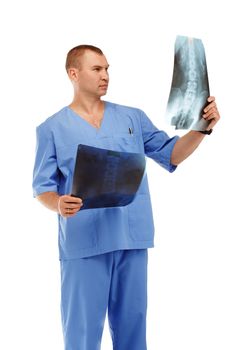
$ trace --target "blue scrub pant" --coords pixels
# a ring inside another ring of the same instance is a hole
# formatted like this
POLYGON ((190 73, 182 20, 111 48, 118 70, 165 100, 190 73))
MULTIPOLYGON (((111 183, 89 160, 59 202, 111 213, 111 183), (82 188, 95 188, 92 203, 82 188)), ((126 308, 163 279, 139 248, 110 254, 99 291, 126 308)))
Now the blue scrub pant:
POLYGON ((147 298, 147 249, 137 249, 133 250, 120 250, 90 257, 71 260, 61 260, 61 308, 63 331, 64 336, 65 350, 100 350, 101 346, 101 341, 106 313, 108 309, 108 319, 113 345, 113 350, 146 350, 146 320, 147 298))

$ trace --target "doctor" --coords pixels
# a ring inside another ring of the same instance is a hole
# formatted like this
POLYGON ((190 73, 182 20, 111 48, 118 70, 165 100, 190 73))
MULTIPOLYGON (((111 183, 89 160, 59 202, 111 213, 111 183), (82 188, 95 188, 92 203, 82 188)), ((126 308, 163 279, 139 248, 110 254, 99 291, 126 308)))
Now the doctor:
POLYGON ((190 131, 180 138, 176 136, 171 138, 163 131, 158 130, 142 110, 111 103, 101 99, 107 92, 109 82, 108 61, 100 49, 90 45, 80 45, 69 51, 66 61, 66 69, 74 89, 74 98, 70 105, 64 107, 37 127, 37 145, 33 179, 34 196, 44 205, 58 214, 59 228, 59 252, 61 268, 61 311, 65 350, 100 350, 101 340, 106 312, 108 312, 108 319, 114 350, 146 350, 147 270, 147 249, 154 246, 154 228, 147 176, 144 177, 134 201, 126 207, 89 209, 80 211, 82 204, 82 198, 70 197, 77 147, 80 143, 97 147, 120 151, 143 153, 171 172, 199 146, 205 135, 209 134, 220 118, 214 97, 208 97, 208 104, 203 113, 203 117, 210 122, 206 132, 190 131))

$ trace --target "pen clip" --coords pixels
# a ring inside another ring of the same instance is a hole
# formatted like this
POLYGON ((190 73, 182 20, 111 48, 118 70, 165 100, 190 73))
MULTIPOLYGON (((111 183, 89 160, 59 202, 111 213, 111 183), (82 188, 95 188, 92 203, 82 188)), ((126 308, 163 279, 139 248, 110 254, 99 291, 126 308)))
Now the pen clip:
POLYGON ((133 135, 131 134, 133 134, 133 130, 130 126, 129 129, 129 134, 133 135))

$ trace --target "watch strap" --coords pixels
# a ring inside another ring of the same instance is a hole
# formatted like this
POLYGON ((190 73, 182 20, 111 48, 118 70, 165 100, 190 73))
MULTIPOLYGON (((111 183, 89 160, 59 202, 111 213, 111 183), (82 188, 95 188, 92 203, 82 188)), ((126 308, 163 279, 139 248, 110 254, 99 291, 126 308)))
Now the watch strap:
POLYGON ((211 130, 205 130, 203 131, 199 130, 199 132, 206 135, 210 135, 212 133, 213 129, 209 129, 211 130))

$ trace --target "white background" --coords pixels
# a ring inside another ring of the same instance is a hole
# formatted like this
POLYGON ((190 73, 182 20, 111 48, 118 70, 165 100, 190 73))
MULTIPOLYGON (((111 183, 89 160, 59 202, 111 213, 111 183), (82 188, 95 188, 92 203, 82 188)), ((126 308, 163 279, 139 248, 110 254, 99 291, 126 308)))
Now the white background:
MULTIPOLYGON (((63 350, 60 319, 60 280, 57 241, 57 228, 56 215, 41 206, 32 196, 31 184, 35 145, 35 127, 72 100, 72 89, 64 68, 66 52, 74 46, 85 43, 96 45, 102 48, 110 64, 111 82, 106 100, 141 108, 147 113, 157 127, 165 129, 171 136, 176 133, 163 120, 172 77, 174 44, 176 35, 185 35, 201 38, 205 46, 211 92, 216 98, 222 118, 211 136, 207 136, 199 149, 171 175, 150 160, 147 164, 156 228, 156 248, 149 251, 148 314, 148 349, 165 350, 233 350, 233 297, 232 270, 233 266, 232 181, 232 135, 233 131, 232 114, 232 14, 229 1, 183 1, 114 1, 48 1, 3 1, 0 11, 1 55, 0 75, 1 91, 1 174, 0 289, 0 348, 6 350, 14 349, 35 350, 63 350)), ((102 350, 111 350, 111 341, 106 323, 103 336, 102 350)))

